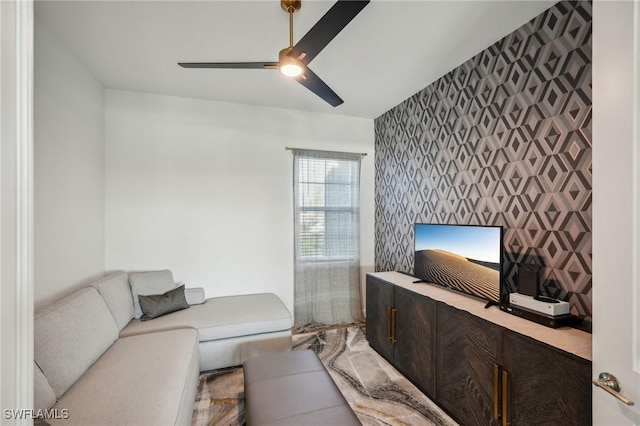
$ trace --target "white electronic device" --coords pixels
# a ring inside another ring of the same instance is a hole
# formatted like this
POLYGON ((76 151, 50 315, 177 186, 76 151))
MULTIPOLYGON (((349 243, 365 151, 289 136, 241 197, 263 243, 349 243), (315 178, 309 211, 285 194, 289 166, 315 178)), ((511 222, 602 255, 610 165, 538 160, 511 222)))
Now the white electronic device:
POLYGON ((548 301, 536 300, 534 297, 517 293, 509 293, 509 301, 510 305, 538 313, 546 316, 553 317, 561 315, 565 315, 570 313, 570 304, 564 301, 552 299, 554 301, 548 301))

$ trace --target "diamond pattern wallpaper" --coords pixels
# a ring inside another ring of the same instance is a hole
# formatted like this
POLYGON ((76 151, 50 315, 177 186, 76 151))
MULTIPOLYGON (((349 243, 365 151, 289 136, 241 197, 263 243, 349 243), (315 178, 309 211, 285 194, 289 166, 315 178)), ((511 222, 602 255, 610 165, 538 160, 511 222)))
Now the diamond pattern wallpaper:
POLYGON ((592 12, 591 3, 562 1, 375 120, 376 192, 375 266, 377 271, 395 270, 413 273, 413 224, 417 222, 456 224, 499 225, 504 226, 505 264, 503 272, 506 286, 515 290, 518 264, 529 263, 541 265, 539 288, 542 294, 570 301, 572 313, 591 317, 592 256, 591 209, 592 190, 591 141, 592 82, 591 73, 592 12))

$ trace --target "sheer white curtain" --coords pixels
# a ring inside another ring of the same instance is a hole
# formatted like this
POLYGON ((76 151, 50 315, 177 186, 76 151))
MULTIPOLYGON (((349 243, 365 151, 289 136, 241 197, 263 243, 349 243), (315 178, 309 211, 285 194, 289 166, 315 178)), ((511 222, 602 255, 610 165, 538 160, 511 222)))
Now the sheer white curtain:
POLYGON ((297 328, 308 328, 319 325, 332 325, 353 323, 362 319, 360 296, 360 234, 359 230, 360 202, 360 154, 294 149, 294 222, 295 230, 294 323, 297 328))

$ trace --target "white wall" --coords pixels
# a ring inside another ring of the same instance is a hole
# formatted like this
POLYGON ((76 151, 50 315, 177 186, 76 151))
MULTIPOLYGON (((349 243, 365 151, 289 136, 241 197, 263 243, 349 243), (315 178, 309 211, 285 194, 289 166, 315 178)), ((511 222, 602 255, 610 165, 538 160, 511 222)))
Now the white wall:
POLYGON ((368 153, 362 164, 362 266, 371 269, 373 264, 374 176, 374 158, 373 120, 279 109, 110 90, 106 90, 106 268, 131 270, 172 269, 175 280, 205 288, 207 297, 258 292, 272 292, 280 296, 289 309, 293 309, 293 258, 292 155, 285 146, 368 153))
POLYGON ((34 113, 35 127, 35 304, 37 308, 72 291, 104 271, 104 90, 100 83, 36 19, 35 32, 34 113))

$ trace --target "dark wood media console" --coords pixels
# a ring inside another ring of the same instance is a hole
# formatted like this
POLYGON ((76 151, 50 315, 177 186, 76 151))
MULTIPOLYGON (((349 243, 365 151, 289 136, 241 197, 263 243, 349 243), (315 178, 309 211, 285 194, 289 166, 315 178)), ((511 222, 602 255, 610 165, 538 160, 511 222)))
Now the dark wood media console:
POLYGON ((414 284, 415 278, 396 272, 367 274, 366 291, 366 334, 370 345, 420 389, 463 425, 588 425, 592 424, 591 399, 591 334, 570 328, 552 329, 503 312, 496 307, 485 309, 484 302, 429 284, 414 284))

